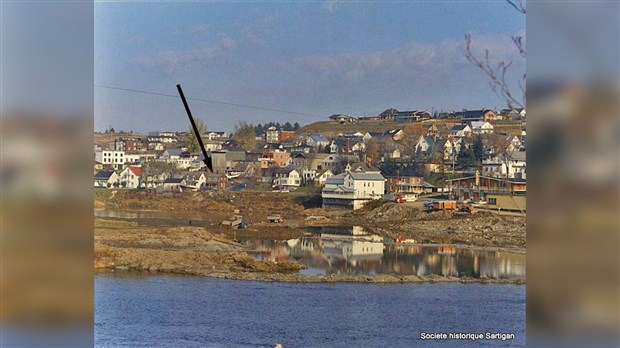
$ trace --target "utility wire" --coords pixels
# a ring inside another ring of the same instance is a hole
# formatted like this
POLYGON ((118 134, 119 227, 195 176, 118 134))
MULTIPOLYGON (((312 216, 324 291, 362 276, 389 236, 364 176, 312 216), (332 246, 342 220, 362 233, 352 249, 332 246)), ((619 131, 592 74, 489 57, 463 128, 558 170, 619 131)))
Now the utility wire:
MULTIPOLYGON (((210 103, 233 106, 254 109, 275 112, 298 115, 318 118, 325 119, 325 117, 319 115, 285 110, 258 106, 248 105, 236 103, 212 100, 200 98, 190 97, 186 97, 186 99, 210 103)), ((95 87, 100 88, 122 91, 144 94, 167 97, 174 98, 180 98, 179 95, 168 94, 156 92, 111 86, 95 84, 95 87)))

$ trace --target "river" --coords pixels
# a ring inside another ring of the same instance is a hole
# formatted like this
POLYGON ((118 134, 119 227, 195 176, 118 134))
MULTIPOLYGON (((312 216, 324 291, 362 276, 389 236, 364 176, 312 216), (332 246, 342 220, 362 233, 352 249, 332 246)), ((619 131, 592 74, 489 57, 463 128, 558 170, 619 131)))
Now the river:
POLYGON ((272 347, 278 342, 288 347, 394 347, 429 346, 434 347, 525 346, 525 285, 438 283, 374 285, 370 284, 330 283, 297 284, 223 280, 192 276, 160 275, 148 275, 130 272, 98 273, 95 278, 95 343, 97 347, 272 347), (444 340, 420 341, 421 333, 500 333, 514 334, 514 338, 506 340, 444 340))

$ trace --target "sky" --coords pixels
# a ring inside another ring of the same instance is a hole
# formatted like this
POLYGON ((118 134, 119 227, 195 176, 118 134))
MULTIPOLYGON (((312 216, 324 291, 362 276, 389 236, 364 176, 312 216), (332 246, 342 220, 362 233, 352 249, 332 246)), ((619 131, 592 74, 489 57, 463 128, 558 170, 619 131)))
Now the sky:
POLYGON ((481 55, 488 49, 492 60, 512 60, 510 83, 519 92, 517 83, 525 71, 525 62, 511 42, 511 35, 525 34, 525 18, 504 1, 452 1, 354 2, 314 1, 241 2, 176 2, 154 3, 126 2, 96 2, 95 7, 95 131, 102 131, 110 127, 119 130, 142 132, 161 130, 188 130, 189 122, 175 88, 180 83, 187 97, 301 113, 287 113, 193 100, 188 100, 192 113, 212 130, 231 130, 240 119, 255 124, 273 121, 305 124, 326 119, 330 114, 343 113, 358 116, 376 115, 391 106, 401 110, 452 110, 506 107, 506 103, 490 89, 488 78, 465 58, 464 35, 472 34, 474 51, 481 55), (145 94, 106 88, 102 86, 152 92, 173 96, 145 94))

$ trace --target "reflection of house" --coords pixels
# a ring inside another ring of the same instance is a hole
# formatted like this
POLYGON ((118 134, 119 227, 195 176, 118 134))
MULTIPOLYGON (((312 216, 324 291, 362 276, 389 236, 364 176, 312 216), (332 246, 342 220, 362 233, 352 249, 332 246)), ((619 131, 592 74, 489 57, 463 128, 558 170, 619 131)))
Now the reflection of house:
POLYGON ((374 261, 379 260, 383 257, 385 245, 381 236, 375 235, 354 235, 331 234, 321 233, 321 243, 324 255, 330 263, 337 259, 345 259, 351 266, 356 266, 358 262, 365 261, 374 261))
POLYGON ((449 192, 449 198, 457 200, 467 200, 472 199, 476 201, 486 199, 487 195, 492 194, 504 194, 525 195, 526 191, 526 182, 522 180, 511 180, 485 176, 481 176, 478 172, 473 176, 447 180, 449 192))
POLYGON ((348 166, 344 173, 328 178, 322 192, 323 208, 336 207, 354 209, 358 209, 371 200, 380 199, 383 195, 385 191, 385 179, 378 169, 371 168, 362 163, 352 166, 348 166))

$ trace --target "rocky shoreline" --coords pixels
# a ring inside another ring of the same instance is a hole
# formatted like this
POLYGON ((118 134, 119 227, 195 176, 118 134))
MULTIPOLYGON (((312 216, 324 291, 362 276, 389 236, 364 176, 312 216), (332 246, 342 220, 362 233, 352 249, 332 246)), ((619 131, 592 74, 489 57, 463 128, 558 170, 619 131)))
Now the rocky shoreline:
POLYGON ((235 240, 289 240, 303 236, 302 228, 322 226, 359 225, 390 240, 402 238, 419 247, 447 246, 464 249, 525 254, 525 221, 523 217, 505 216, 484 212, 468 215, 441 212, 427 213, 412 205, 386 203, 360 211, 331 210, 304 207, 301 199, 263 199, 253 205, 249 204, 251 196, 236 193, 214 198, 202 193, 190 193, 179 198, 158 198, 147 200, 144 206, 139 205, 141 192, 124 192, 96 201, 96 206, 104 209, 111 206, 122 212, 140 211, 136 207, 152 211, 171 212, 183 207, 188 209, 182 211, 208 217, 189 225, 185 218, 152 219, 136 217, 95 218, 95 251, 94 268, 98 271, 134 271, 194 275, 225 279, 301 283, 324 282, 389 283, 451 282, 472 283, 524 284, 525 280, 494 279, 488 278, 429 276, 381 274, 371 275, 332 274, 326 275, 313 275, 299 274, 304 266, 296 262, 258 261, 249 254, 256 251, 235 240), (218 219, 235 209, 254 221, 245 230, 234 230, 229 227, 219 225, 218 219), (262 217, 274 212, 281 213, 285 218, 285 224, 274 225, 261 221, 262 217), (201 207, 209 207, 215 211, 202 212, 201 207), (325 217, 321 219, 308 218, 318 216, 325 217))

